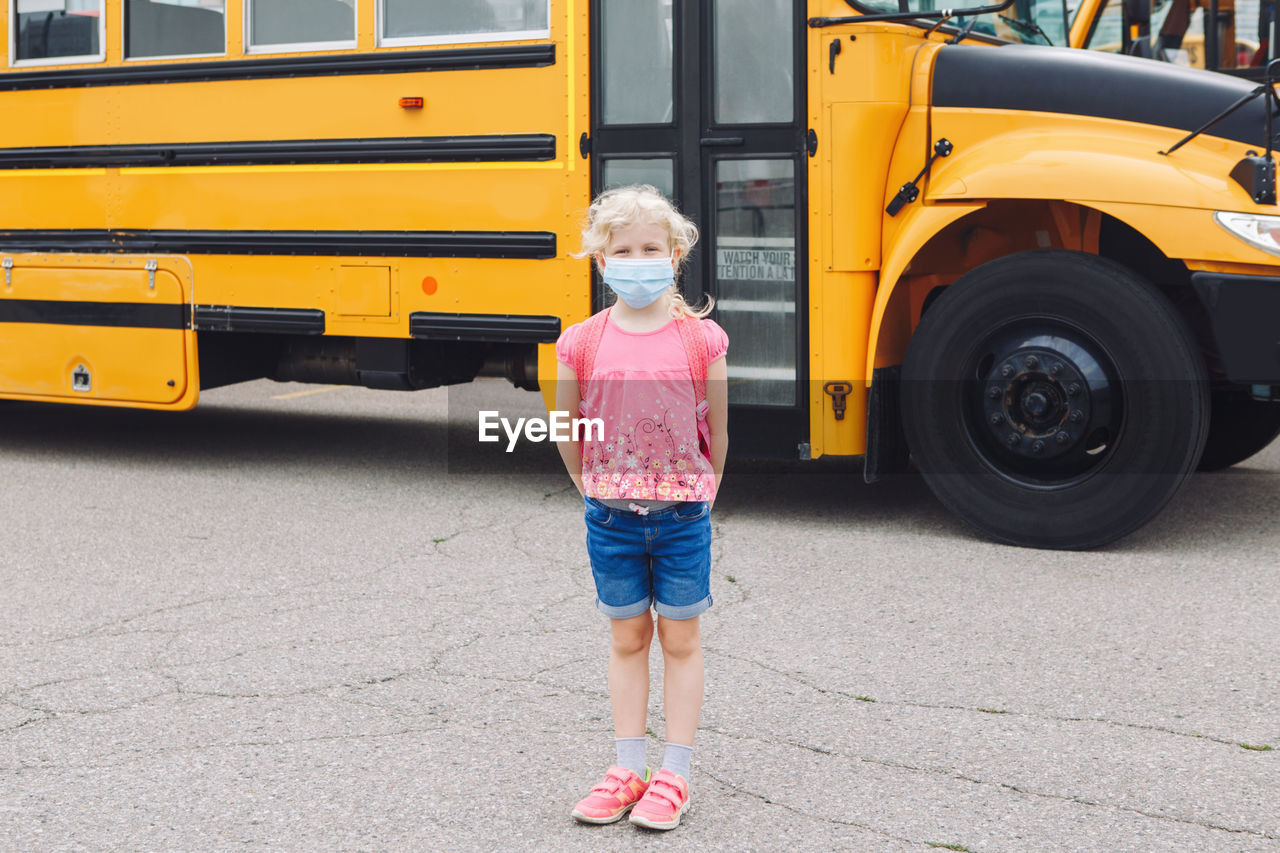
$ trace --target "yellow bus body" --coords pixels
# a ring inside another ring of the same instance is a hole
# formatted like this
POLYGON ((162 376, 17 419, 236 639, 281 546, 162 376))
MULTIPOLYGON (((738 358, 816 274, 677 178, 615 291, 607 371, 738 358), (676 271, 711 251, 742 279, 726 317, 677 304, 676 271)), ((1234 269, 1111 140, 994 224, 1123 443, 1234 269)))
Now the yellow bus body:
MULTIPOLYGON (((596 86, 598 1, 551 0, 545 37, 398 46, 381 46, 373 1, 355 2, 355 40, 348 48, 270 52, 246 46, 244 2, 227 0, 225 55, 127 60, 121 0, 104 0, 100 59, 0 63, 0 188, 5 200, 0 245, 7 278, 0 294, 0 397, 177 409, 193 407, 202 388, 260 376, 411 389, 463 381, 495 368, 553 403, 554 339, 596 307, 588 261, 574 258, 584 210, 601 183, 596 86)), ((1280 259, 1214 224, 1215 210, 1275 214, 1276 206, 1256 203, 1231 172, 1257 146, 1239 133, 1209 131, 1167 157, 1184 125, 1070 107, 1012 103, 1000 82, 969 98, 953 78, 995 56, 1078 64, 1063 49, 999 46, 992 37, 946 46, 957 29, 919 21, 862 21, 844 0, 810 0, 796 5, 796 148, 759 156, 796 163, 796 399, 803 429, 771 455, 807 458, 867 454, 869 476, 894 468, 877 455, 897 414, 890 375, 905 363, 925 308, 967 273, 997 259, 1049 249, 1102 258, 1150 275, 1148 244, 1187 275, 1276 276, 1280 259), (918 193, 891 214, 894 199, 913 185, 918 193), (939 139, 954 149, 929 161, 939 139)), ((685 135, 709 149, 677 155, 683 175, 734 160, 735 139, 709 125, 685 135)), ((0 44, 15 50, 15 0, 10 0, 0 44)), ((1070 36, 1077 45, 1100 4, 1088 1, 1070 36)), ((1080 67, 1084 75, 1142 73, 1122 64, 1080 67)), ((695 11, 676 9, 683 26, 699 26, 695 11)), ((754 415, 738 420, 738 437, 751 430, 754 415)))
MULTIPOLYGON (((412 313, 541 316, 576 320, 590 308, 585 265, 565 255, 576 244, 582 210, 589 195, 589 174, 577 152, 577 134, 586 127, 587 90, 583 4, 556 4, 548 38, 531 45, 484 43, 432 48, 374 47, 372 5, 361 2, 357 49, 251 57, 244 50, 240 3, 228 3, 226 57, 140 61, 121 57, 122 3, 108 0, 105 18, 105 62, 9 67, 10 79, 40 73, 136 73, 151 65, 164 68, 153 81, 0 90, 3 149, 55 149, 199 144, 210 163, 0 169, 0 187, 5 199, 3 248, 18 272, 60 268, 62 253, 25 252, 14 232, 77 232, 122 243, 94 261, 82 255, 77 264, 121 265, 116 252, 159 235, 157 246, 195 240, 182 253, 189 305, 320 311, 324 336, 405 339, 412 313), (254 142, 260 150, 326 140, 393 140, 427 139, 446 149, 437 161, 428 150, 418 162, 225 162, 218 150, 254 142), (421 55, 417 71, 356 73, 341 69, 239 78, 227 64, 246 59, 269 63, 402 56, 421 55), (436 236, 442 245, 382 255, 376 245, 353 255, 340 247, 376 232, 436 236), (215 254, 199 251, 205 236, 248 246, 281 233, 305 238, 267 255, 221 246, 215 254), (209 66, 213 79, 183 79, 182 66, 209 66), (478 253, 453 238, 474 233, 489 245, 478 253), (422 97, 423 108, 401 108, 405 97, 422 97)), ((54 383, 46 374, 78 352, 142 363, 151 358, 151 336, 117 332, 104 339, 89 326, 2 323, 0 327, 0 396, 180 408, 195 405, 200 383, 172 399, 153 391, 151 378, 137 371, 112 398, 73 393, 69 372, 54 383)), ((68 278, 60 298, 71 299, 79 280, 68 278)), ((7 12, 2 43, 13 45, 7 12)))

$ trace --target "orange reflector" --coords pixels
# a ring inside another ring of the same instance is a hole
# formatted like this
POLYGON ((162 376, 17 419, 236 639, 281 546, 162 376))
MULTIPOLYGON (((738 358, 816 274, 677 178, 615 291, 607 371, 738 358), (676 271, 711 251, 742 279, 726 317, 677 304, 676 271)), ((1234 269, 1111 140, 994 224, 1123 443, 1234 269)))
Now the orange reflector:
POLYGON ((1140 37, 1139 32, 1140 29, 1139 25, 1134 24, 1130 26, 1130 40, 1136 40, 1140 37))
POLYGON ((399 99, 399 105, 401 108, 412 109, 419 109, 424 107, 424 99, 421 97, 403 97, 399 99))

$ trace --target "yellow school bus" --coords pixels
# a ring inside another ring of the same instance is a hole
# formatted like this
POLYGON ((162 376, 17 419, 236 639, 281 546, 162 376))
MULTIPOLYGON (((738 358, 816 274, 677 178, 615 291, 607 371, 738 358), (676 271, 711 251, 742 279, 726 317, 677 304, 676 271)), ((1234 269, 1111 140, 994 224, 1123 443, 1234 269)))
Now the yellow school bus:
POLYGON ((1246 81, 1068 47, 1066 9, 1022 0, 946 13, 914 0, 7 0, 0 79, 0 398, 186 410, 204 389, 261 377, 413 391, 500 372, 521 387, 552 393, 555 338, 603 303, 586 261, 571 259, 588 199, 604 187, 644 181, 670 194, 704 231, 683 284, 689 297, 716 296, 716 318, 730 335, 730 426, 736 455, 800 459, 863 455, 869 480, 916 466, 945 505, 986 535, 1020 545, 1077 549, 1107 543, 1152 519, 1196 469, 1230 466, 1265 446, 1280 430, 1276 313, 1280 306, 1280 229, 1262 95, 1174 147, 1253 90, 1246 81))

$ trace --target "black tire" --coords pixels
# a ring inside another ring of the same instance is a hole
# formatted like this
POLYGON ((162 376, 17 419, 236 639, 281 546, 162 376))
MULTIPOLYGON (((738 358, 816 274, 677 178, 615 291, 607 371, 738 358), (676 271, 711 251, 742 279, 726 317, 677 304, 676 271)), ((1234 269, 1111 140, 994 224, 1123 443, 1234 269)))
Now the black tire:
POLYGON ((1132 532, 1156 516, 1196 468, 1210 423, 1208 385, 1196 342, 1180 316, 1156 289, 1119 264, 1085 254, 1055 250, 1021 253, 992 261, 970 272, 945 291, 923 317, 910 342, 903 367, 902 414, 908 442, 917 465, 934 494, 959 517, 989 537, 1011 544, 1038 548, 1081 549, 1101 546, 1132 532))
POLYGON ((1213 392, 1208 437, 1198 467, 1199 471, 1217 471, 1236 465, 1267 447, 1280 433, 1280 402, 1264 402, 1253 399, 1245 389, 1225 389, 1213 392))

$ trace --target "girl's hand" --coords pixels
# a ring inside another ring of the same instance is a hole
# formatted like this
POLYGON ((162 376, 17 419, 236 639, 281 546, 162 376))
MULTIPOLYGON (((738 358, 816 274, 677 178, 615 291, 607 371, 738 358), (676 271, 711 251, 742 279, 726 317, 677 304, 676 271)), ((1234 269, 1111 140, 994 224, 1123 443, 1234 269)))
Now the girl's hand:
MULTIPOLYGON (((580 390, 576 374, 573 368, 558 361, 556 409, 569 412, 571 418, 579 418, 580 390)), ((585 498, 585 491, 582 476, 582 454, 581 441, 563 441, 555 443, 570 476, 581 495, 585 498)))
POLYGON ((709 405, 707 416, 707 423, 710 433, 711 463, 715 478, 717 494, 721 483, 729 441, 727 427, 728 419, 727 360, 722 357, 708 365, 706 389, 706 398, 709 405))

